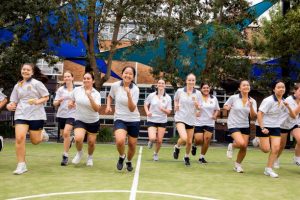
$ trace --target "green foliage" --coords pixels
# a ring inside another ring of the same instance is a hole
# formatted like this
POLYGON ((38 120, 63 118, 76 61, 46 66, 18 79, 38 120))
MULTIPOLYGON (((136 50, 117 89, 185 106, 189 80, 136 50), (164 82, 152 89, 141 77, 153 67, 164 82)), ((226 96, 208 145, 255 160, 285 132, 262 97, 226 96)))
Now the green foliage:
POLYGON ((114 140, 113 133, 113 129, 110 127, 104 127, 100 129, 97 139, 97 142, 113 142, 114 140))

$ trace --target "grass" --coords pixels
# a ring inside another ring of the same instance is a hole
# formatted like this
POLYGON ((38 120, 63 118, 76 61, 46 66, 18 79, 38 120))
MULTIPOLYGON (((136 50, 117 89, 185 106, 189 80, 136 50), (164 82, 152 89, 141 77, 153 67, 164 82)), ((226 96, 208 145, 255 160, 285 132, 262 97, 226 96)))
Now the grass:
MULTIPOLYGON (((226 147, 211 147, 207 154, 208 165, 201 165, 197 163, 197 157, 191 157, 191 167, 185 167, 183 163, 182 158, 184 151, 182 150, 179 160, 172 160, 172 146, 165 146, 160 153, 160 160, 157 162, 152 161, 152 155, 153 151, 143 147, 141 167, 139 177, 138 192, 135 199, 170 199, 174 200, 187 198, 158 194, 140 193, 139 191, 158 192, 172 193, 205 197, 216 199, 259 199, 290 199, 299 199, 300 193, 299 189, 300 185, 300 168, 292 164, 293 150, 285 150, 281 159, 281 169, 277 170, 280 176, 277 180, 263 175, 263 171, 268 156, 257 149, 250 148, 242 166, 246 172, 242 174, 235 173, 232 169, 233 165, 233 161, 227 159, 225 155, 226 151, 226 147)), ((14 148, 14 144, 6 141, 4 150, 0 154, 0 199, 6 199, 27 196, 60 192, 68 192, 102 190, 125 190, 128 192, 95 193, 62 195, 43 197, 45 199, 129 199, 132 184, 134 176, 134 172, 130 173, 125 171, 118 172, 115 167, 118 156, 115 146, 107 144, 100 144, 96 146, 96 150, 94 154, 94 167, 90 168, 85 166, 84 160, 78 166, 70 165, 66 167, 60 167, 62 144, 52 143, 45 143, 35 146, 30 144, 26 144, 27 152, 27 166, 29 170, 27 173, 18 176, 11 173, 16 168, 16 161, 14 148)), ((70 151, 71 159, 75 153, 74 146, 70 151)), ((133 162, 135 168, 136 166, 137 153, 133 162)), ((84 149, 86 153, 86 145, 84 149)))

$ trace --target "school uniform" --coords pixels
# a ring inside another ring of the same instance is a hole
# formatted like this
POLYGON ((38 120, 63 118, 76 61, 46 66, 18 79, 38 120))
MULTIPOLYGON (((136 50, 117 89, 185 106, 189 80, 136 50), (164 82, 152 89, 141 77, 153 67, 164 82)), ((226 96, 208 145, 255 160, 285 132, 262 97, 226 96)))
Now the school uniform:
MULTIPOLYGON (((74 128, 82 128, 86 130, 87 132, 92 133, 97 133, 100 125, 100 120, 99 113, 92 108, 90 101, 88 97, 85 92, 84 86, 79 86, 81 87, 76 87, 73 91, 71 95, 71 99, 76 102, 75 103, 76 107, 75 108, 75 113, 74 118, 75 116, 74 128)), ((92 88, 91 95, 94 101, 99 105, 101 105, 101 97, 99 92, 94 88, 92 88)))
POLYGON ((152 92, 154 93, 149 94, 147 98, 145 100, 145 105, 149 106, 149 110, 152 114, 152 116, 147 116, 147 124, 150 128, 150 126, 159 127, 166 127, 167 121, 167 114, 160 110, 161 107, 168 110, 172 110, 172 102, 171 97, 167 94, 166 93, 162 96, 158 97, 157 92, 152 92))
POLYGON ((255 100, 251 98, 250 96, 247 101, 248 102, 244 103, 243 103, 241 94, 236 94, 229 97, 229 98, 224 105, 225 106, 226 105, 230 106, 230 110, 229 115, 227 121, 227 125, 229 133, 231 134, 235 132, 240 132, 243 134, 249 135, 250 133, 249 117, 250 111, 250 104, 249 100, 251 99, 253 108, 256 112, 257 108, 257 104, 255 100))
POLYGON ((199 117, 196 117, 195 128, 194 133, 204 133, 204 131, 207 131, 213 133, 215 125, 215 120, 211 118, 215 112, 216 111, 220 110, 219 103, 216 97, 211 95, 209 95, 207 99, 202 98, 201 113, 199 117))
POLYGON ((256 123, 256 136, 259 137, 279 136, 280 138, 280 125, 286 120, 287 116, 285 113, 289 113, 288 109, 287 108, 284 104, 284 100, 283 98, 281 102, 279 102, 276 96, 275 95, 271 95, 263 100, 258 110, 264 113, 263 120, 263 124, 265 129, 266 127, 269 131, 268 135, 263 133, 262 132, 257 120, 256 123))
POLYGON ((60 104, 59 106, 56 114, 60 129, 64 129, 66 123, 67 124, 74 125, 75 115, 75 108, 69 109, 68 106, 69 101, 73 99, 72 98, 71 96, 73 91, 68 91, 67 87, 65 85, 60 87, 59 87, 56 92, 55 99, 54 99, 55 101, 60 99, 63 98, 63 100, 60 104))
MULTIPOLYGON (((296 128, 300 128, 299 126, 300 122, 300 118, 299 114, 297 115, 295 119, 289 116, 289 113, 286 113, 286 112, 280 117, 285 118, 286 118, 280 126, 281 130, 281 133, 286 133, 286 134, 291 132, 296 128)), ((285 102, 287 102, 292 110, 295 110, 298 106, 298 102, 297 104, 296 98, 293 94, 285 99, 285 102)))
POLYGON ((195 89, 194 88, 192 94, 188 94, 187 91, 186 87, 177 90, 175 94, 174 99, 176 101, 178 101, 179 109, 179 110, 175 112, 175 114, 174 119, 176 123, 184 123, 186 127, 186 129, 193 129, 196 121, 196 114, 197 110, 195 107, 195 103, 193 102, 197 101, 201 106, 202 102, 201 103, 202 96, 201 92, 195 89))
MULTIPOLYGON (((123 129, 127 131, 127 132, 129 136, 137 138, 139 133, 140 123, 140 114, 138 110, 137 106, 133 112, 130 111, 128 107, 128 98, 127 93, 124 88, 124 84, 123 81, 119 81, 112 84, 109 94, 111 98, 115 100, 114 126, 114 129, 123 129)), ((139 96, 139 88, 133 83, 132 82, 129 86, 130 92, 132 96, 132 97, 133 102, 136 106, 138 102, 139 96)))
POLYGON ((9 101, 16 103, 17 105, 14 116, 15 120, 15 124, 29 124, 29 130, 40 130, 43 128, 44 120, 46 120, 46 113, 43 104, 34 105, 29 103, 29 100, 34 99, 39 99, 43 97, 49 96, 49 92, 43 83, 33 78, 26 81, 23 80, 18 82, 14 87, 9 101))
POLYGON ((8 97, 6 95, 1 92, 3 91, 0 91, 0 102, 4 100, 6 98, 8 97))

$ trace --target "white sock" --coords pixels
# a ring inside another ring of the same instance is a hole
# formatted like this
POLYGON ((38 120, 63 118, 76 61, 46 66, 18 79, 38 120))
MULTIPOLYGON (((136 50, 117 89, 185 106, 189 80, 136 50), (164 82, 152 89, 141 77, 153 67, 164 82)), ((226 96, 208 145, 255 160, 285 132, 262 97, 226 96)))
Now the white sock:
POLYGON ((238 167, 242 166, 241 165, 240 163, 235 162, 235 166, 238 167))
POLYGON ((63 155, 67 157, 68 157, 68 153, 66 152, 64 152, 63 155))
POLYGON ((88 155, 88 159, 93 159, 93 155, 88 155))
POLYGON ((185 157, 189 157, 189 154, 185 154, 185 157))
POLYGON ((175 147, 179 149, 180 149, 180 145, 179 147, 176 143, 175 147))
POLYGON ((118 156, 124 159, 126 156, 126 154, 122 154, 124 155, 122 155, 118 156))
POLYGON ((200 155, 200 159, 205 157, 205 155, 201 154, 200 155))

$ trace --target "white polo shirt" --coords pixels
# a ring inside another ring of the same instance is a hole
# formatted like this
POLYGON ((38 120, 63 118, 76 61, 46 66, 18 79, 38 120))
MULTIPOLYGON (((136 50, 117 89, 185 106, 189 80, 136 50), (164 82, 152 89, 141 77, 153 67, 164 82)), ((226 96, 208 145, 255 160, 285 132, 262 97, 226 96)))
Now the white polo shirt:
MULTIPOLYGON (((133 122, 140 121, 140 114, 138 110, 137 106, 133 112, 130 111, 128 107, 128 99, 126 91, 124 89, 123 85, 123 81, 119 81, 112 84, 109 94, 115 101, 115 107, 114 120, 120 120, 128 122, 133 122)), ((138 102, 139 96, 139 88, 133 83, 131 83, 129 87, 130 88, 130 92, 132 96, 132 100, 136 106, 138 102)))
MULTIPOLYGON (((250 107, 249 98, 245 104, 243 104, 242 98, 241 94, 236 94, 229 97, 229 98, 224 105, 224 106, 227 105, 231 107, 227 121, 227 123, 228 129, 233 128, 249 128, 249 121, 250 107)), ((257 105, 256 101, 252 98, 250 97, 253 103, 252 104, 254 110, 256 111, 257 109, 257 105)))
MULTIPOLYGON (((264 113, 263 119, 263 123, 264 127, 277 128, 279 128, 282 123, 286 118, 282 117, 285 114, 283 113, 288 113, 288 110, 282 101, 279 103, 276 96, 275 95, 271 95, 263 100, 258 110, 264 113)), ((256 125, 259 126, 258 121, 256 121, 256 125)))
POLYGON ((0 89, 0 101, 3 101, 7 96, 5 94, 4 95, 0 89))
POLYGON ((219 103, 216 97, 211 95, 208 95, 210 96, 206 99, 202 98, 201 114, 200 117, 197 117, 196 120, 195 126, 207 126, 214 127, 215 125, 215 120, 212 119, 212 117, 215 111, 220 110, 219 103))
POLYGON ((148 106, 149 104, 149 110, 152 114, 151 118, 147 116, 147 121, 157 123, 167 123, 167 114, 160 110, 161 107, 168 110, 172 110, 172 102, 171 97, 167 94, 165 93, 163 96, 159 97, 158 96, 155 91, 154 93, 149 94, 144 103, 148 106))
MULTIPOLYGON (((76 102, 75 116, 75 120, 79 120, 86 123, 94 123, 98 121, 100 119, 99 114, 99 113, 92 108, 90 101, 87 96, 85 92, 84 86, 79 86, 81 87, 76 87, 73 91, 71 95, 71 99, 76 102)), ((99 92, 94 88, 92 88, 91 96, 96 103, 96 104, 101 105, 101 97, 99 92)))
POLYGON ((188 94, 186 91, 186 87, 182 88, 179 88, 176 92, 174 96, 174 100, 177 101, 178 101, 179 109, 178 111, 175 111, 175 117, 174 115, 175 122, 182 122, 188 125, 193 126, 195 125, 196 119, 196 109, 194 103, 194 101, 197 101, 201 106, 202 104, 202 96, 201 92, 195 89, 194 89, 192 94, 188 94))
POLYGON ((26 120, 46 120, 46 113, 43 104, 34 105, 30 105, 28 101, 31 99, 39 99, 43 97, 49 96, 49 93, 47 89, 43 83, 33 78, 32 78, 27 81, 21 81, 16 84, 11 94, 10 101, 13 102, 17 103, 17 105, 15 113, 15 120, 19 119, 26 120))
MULTIPOLYGON (((285 129, 290 129, 294 127, 294 126, 299 124, 300 122, 300 118, 299 114, 297 115, 295 119, 293 119, 293 118, 289 116, 289 113, 285 113, 281 116, 284 118, 286 118, 281 125, 280 128, 285 129)), ((298 106, 297 101, 296 103, 296 98, 292 95, 288 97, 285 100, 285 102, 287 102, 292 110, 295 110, 298 106)))
POLYGON ((71 109, 68 108, 68 104, 71 99, 72 101, 71 95, 73 90, 69 92, 66 86, 62 86, 58 88, 56 92, 55 99, 53 100, 58 100, 62 98, 63 98, 63 100, 60 104, 58 108, 56 116, 62 118, 74 118, 75 116, 75 108, 71 109))

